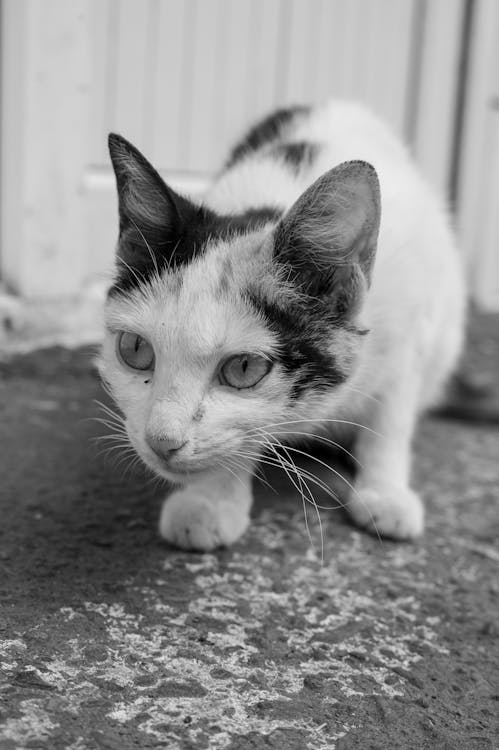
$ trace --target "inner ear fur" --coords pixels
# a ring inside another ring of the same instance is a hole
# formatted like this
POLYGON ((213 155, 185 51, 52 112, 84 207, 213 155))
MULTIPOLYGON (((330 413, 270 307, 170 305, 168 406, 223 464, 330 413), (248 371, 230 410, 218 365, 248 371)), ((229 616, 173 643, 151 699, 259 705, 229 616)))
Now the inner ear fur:
POLYGON ((379 182, 374 166, 362 161, 349 161, 341 164, 322 175, 302 194, 289 210, 276 228, 274 240, 274 260, 288 268, 294 281, 305 293, 317 297, 328 298, 338 314, 342 316, 356 311, 370 283, 375 256, 381 214, 379 182))

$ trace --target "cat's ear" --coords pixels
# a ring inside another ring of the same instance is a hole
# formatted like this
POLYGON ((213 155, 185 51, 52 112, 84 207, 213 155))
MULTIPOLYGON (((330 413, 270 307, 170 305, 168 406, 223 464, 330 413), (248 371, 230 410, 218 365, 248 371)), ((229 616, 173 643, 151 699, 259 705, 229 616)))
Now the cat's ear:
POLYGON ((178 194, 164 182, 158 173, 143 155, 127 140, 116 134, 110 134, 108 140, 109 150, 117 184, 120 224, 120 239, 118 245, 118 255, 134 268, 157 261, 152 255, 166 257, 172 252, 183 229, 197 209, 192 203, 178 194))
POLYGON ((305 293, 316 297, 327 298, 339 316, 345 316, 356 311, 369 285, 375 256, 380 219, 380 193, 376 170, 369 164, 360 160, 343 163, 324 174, 305 191, 285 215, 276 229, 274 249, 275 260, 289 269, 291 278, 305 293))

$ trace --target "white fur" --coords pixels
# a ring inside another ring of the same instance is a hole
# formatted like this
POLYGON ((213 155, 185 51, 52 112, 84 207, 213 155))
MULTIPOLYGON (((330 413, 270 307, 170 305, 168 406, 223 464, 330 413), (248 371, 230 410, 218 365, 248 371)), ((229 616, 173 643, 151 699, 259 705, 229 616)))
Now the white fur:
MULTIPOLYGON (((286 406, 283 391, 284 374, 278 365, 252 392, 232 391, 216 382, 217 365, 228 355, 246 351, 273 352, 279 344, 260 319, 237 299, 220 296, 216 290, 224 260, 231 255, 236 281, 239 265, 256 274, 266 251, 253 261, 246 260, 259 238, 254 235, 234 243, 222 243, 186 269, 180 291, 174 289, 170 277, 158 278, 147 292, 136 292, 133 303, 110 301, 107 314, 108 331, 100 368, 126 418, 128 436, 142 458, 157 472, 185 486, 166 501, 159 528, 166 539, 184 548, 209 549, 234 542, 247 527, 250 504, 249 476, 257 456, 245 456, 242 468, 238 451, 248 453, 246 438, 248 431, 285 421, 297 422, 288 428, 300 432, 324 432, 325 419, 350 420, 366 426, 359 430, 357 455, 362 468, 348 506, 355 521, 367 529, 398 538, 411 538, 423 532, 423 509, 419 497, 410 487, 411 441, 419 412, 436 401, 461 349, 465 303, 461 266, 445 207, 416 170, 405 148, 383 123, 356 104, 333 102, 319 108, 288 131, 286 139, 314 141, 326 144, 317 163, 293 177, 286 166, 275 162, 262 150, 219 177, 205 197, 206 205, 226 213, 263 205, 290 206, 317 177, 341 161, 366 160, 376 168, 381 186, 382 218, 373 279, 359 320, 370 332, 358 353, 357 365, 350 380, 326 396, 306 398, 293 412, 286 406), (118 364, 115 354, 115 331, 130 330, 144 335, 154 346, 157 362, 153 381, 118 364), (147 432, 188 441, 167 470, 144 441, 147 432), (204 419, 194 419, 200 408, 204 419)), ((277 435, 281 428, 267 428, 277 435)))

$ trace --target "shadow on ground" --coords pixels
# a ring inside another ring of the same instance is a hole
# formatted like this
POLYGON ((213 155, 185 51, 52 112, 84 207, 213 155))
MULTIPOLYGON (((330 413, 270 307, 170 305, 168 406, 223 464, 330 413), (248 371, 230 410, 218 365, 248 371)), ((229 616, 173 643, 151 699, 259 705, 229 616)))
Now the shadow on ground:
POLYGON ((340 511, 323 511, 323 564, 318 523, 309 514, 312 544, 307 537, 300 500, 285 476, 266 473, 277 494, 259 484, 253 527, 238 546, 214 555, 185 554, 168 548, 155 534, 162 489, 136 467, 128 472, 100 454, 91 439, 102 431, 90 418, 98 413, 91 400, 103 397, 87 350, 50 349, 0 364, 1 441, 0 646, 0 748, 7 750, 37 748, 77 750, 147 748, 309 749, 430 748, 492 750, 499 735, 498 509, 499 433, 495 426, 426 419, 417 437, 415 479, 428 504, 428 531, 419 544, 382 543, 351 528, 340 511))

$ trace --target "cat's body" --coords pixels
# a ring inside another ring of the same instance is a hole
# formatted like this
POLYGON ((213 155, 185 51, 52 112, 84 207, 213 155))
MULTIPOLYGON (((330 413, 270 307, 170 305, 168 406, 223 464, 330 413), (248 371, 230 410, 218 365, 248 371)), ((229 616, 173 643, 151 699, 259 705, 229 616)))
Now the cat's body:
POLYGON ((334 436, 335 419, 341 431, 346 422, 358 423, 356 453, 361 468, 347 507, 358 524, 392 537, 411 538, 423 530, 423 504, 409 487, 411 439, 419 412, 436 401, 461 349, 465 302, 461 268, 444 208, 418 173, 403 146, 382 123, 356 104, 333 102, 323 107, 280 111, 259 125, 233 151, 226 167, 207 192, 201 213, 162 184, 144 159, 121 138, 110 142, 120 195, 121 236, 119 250, 121 269, 109 300, 101 370, 126 418, 128 436, 144 460, 157 472, 186 486, 174 492, 164 505, 160 526, 164 538, 183 547, 205 549, 234 542, 247 527, 251 502, 251 476, 259 452, 276 440, 296 442, 307 433, 334 436), (116 357, 116 341, 122 330, 138 337, 125 341, 125 354, 134 347, 128 366, 116 357), (141 338, 154 354, 149 369, 135 366, 141 338))

